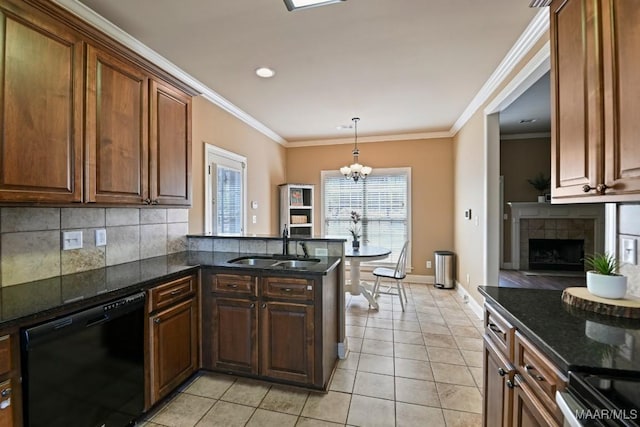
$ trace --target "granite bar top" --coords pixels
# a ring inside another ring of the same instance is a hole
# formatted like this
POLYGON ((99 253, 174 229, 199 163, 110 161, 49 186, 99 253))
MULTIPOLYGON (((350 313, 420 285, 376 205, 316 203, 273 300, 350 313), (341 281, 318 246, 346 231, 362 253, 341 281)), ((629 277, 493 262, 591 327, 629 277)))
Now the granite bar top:
POLYGON ((276 267, 264 269, 228 263, 232 259, 253 254, 199 252, 191 251, 146 259, 88 271, 0 288, 0 328, 4 329, 14 326, 32 325, 64 313, 70 313, 142 290, 146 289, 162 281, 197 272, 200 267, 214 267, 223 269, 263 271, 280 275, 325 275, 340 264, 341 257, 316 257, 321 261, 305 270, 276 267))
MULTIPOLYGON (((216 235, 208 233, 200 233, 198 234, 188 234, 187 238, 204 238, 227 239, 236 239, 259 240, 282 240, 282 235, 260 234, 234 235, 216 235)), ((321 237, 307 237, 294 235, 287 238, 291 241, 307 241, 330 242, 346 242, 347 239, 343 238, 321 237)))
POLYGON ((562 291, 479 286, 478 290, 486 297, 486 302, 494 307, 565 372, 576 371, 606 374, 614 373, 640 378, 640 320, 627 319, 603 315, 583 310, 564 304, 561 299, 562 291))

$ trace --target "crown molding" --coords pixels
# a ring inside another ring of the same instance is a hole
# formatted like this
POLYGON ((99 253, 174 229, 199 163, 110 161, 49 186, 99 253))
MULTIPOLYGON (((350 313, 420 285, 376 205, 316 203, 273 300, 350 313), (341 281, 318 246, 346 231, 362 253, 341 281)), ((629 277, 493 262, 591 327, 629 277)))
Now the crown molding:
MULTIPOLYGON (((404 134, 386 135, 366 136, 364 137, 358 136, 358 144, 378 142, 399 141, 427 139, 452 138, 454 136, 448 131, 442 131, 438 132, 431 132, 404 134)), ((288 142, 284 145, 288 148, 292 148, 312 146, 340 145, 345 144, 353 144, 354 141, 353 137, 349 138, 321 139, 315 140, 305 140, 288 142)))
POLYGON ((549 9, 541 9, 530 22, 526 29, 513 46, 502 61, 454 124, 450 130, 451 135, 456 135, 457 133, 484 103, 488 100, 491 95, 514 69, 518 64, 549 29, 549 9))
POLYGON ((77 0, 51 0, 56 4, 94 26, 115 40, 141 56, 156 64, 175 77, 196 89, 206 99, 250 126, 279 144, 285 145, 287 141, 279 135, 220 95, 167 59, 92 10, 77 0))

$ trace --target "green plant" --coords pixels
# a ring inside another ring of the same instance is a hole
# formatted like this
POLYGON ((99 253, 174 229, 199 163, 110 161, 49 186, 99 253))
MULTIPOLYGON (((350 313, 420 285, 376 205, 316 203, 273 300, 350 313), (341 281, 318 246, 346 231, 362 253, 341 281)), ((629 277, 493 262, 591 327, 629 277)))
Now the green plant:
POLYGON ((601 254, 597 253, 592 255, 585 257, 584 261, 586 266, 592 270, 599 274, 606 275, 616 275, 619 267, 619 263, 617 259, 612 255, 608 253, 601 254))
POLYGON ((544 195, 544 192, 550 188, 551 181, 551 177, 546 177, 541 171, 537 176, 531 179, 527 179, 528 183, 532 185, 540 194, 540 195, 544 195))

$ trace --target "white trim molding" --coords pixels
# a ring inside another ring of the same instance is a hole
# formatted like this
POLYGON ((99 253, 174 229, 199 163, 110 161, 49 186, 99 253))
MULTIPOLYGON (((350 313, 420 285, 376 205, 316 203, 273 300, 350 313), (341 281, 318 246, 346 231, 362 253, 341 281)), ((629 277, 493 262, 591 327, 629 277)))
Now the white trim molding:
POLYGON ((95 12, 91 9, 77 0, 52 0, 52 1, 105 33, 112 38, 160 67, 180 80, 197 90, 206 99, 247 124, 274 141, 285 146, 287 141, 279 135, 220 95, 167 59, 95 12))
MULTIPOLYGON (((358 137, 358 144, 376 142, 401 141, 412 140, 431 139, 450 138, 454 136, 448 131, 442 131, 438 132, 410 133, 405 134, 385 135, 358 137)), ((286 147, 290 148, 312 146, 336 145, 353 144, 354 141, 352 137, 350 138, 322 139, 316 140, 304 140, 286 143, 286 147)))
POLYGON ((457 294, 461 297, 464 303, 468 305, 470 310, 480 319, 484 319, 484 311, 481 305, 484 305, 484 301, 480 304, 473 298, 463 286, 461 286, 460 282, 456 281, 456 290, 457 294))
POLYGON ((490 77, 450 129, 450 134, 455 135, 473 115, 489 98, 492 94, 540 39, 549 30, 549 13, 548 9, 541 9, 533 18, 525 30, 490 77))

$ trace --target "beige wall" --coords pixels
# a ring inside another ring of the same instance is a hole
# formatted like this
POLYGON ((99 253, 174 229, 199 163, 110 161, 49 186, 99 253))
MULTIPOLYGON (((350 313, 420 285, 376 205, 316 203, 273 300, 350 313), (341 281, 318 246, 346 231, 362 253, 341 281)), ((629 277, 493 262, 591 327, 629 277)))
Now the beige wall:
MULTIPOLYGON (((537 202, 538 192, 526 181, 535 177, 541 172, 546 176, 550 176, 551 158, 550 137, 516 140, 502 140, 500 146, 500 173, 504 178, 504 213, 510 214, 508 202, 537 202)), ((504 239, 503 251, 505 262, 510 262, 511 252, 511 215, 503 221, 504 239)))
MULTIPOLYGON (((455 210, 454 221, 454 245, 457 256, 457 275, 459 284, 478 302, 484 301, 476 286, 485 284, 497 286, 497 283, 485 283, 488 272, 486 257, 488 253, 488 247, 497 243, 500 236, 486 236, 485 226, 489 221, 485 214, 488 208, 485 195, 487 186, 484 181, 487 174, 491 177, 498 174, 498 170, 488 173, 485 161, 485 108, 544 45, 549 40, 548 32, 529 52, 504 81, 454 137, 454 206, 455 210), (465 209, 472 209, 474 220, 466 220, 463 213, 465 209), (477 215, 477 227, 475 220, 477 215)), ((499 185, 496 181, 493 185, 499 185)), ((497 159, 495 161, 497 169, 497 159)))
POLYGON ((193 164, 192 169, 193 193, 193 203, 189 215, 189 233, 204 233, 204 145, 208 143, 246 157, 248 168, 247 186, 248 190, 247 201, 256 201, 259 207, 254 210, 249 205, 247 234, 270 234, 277 233, 278 213, 278 185, 286 181, 285 148, 202 97, 193 98, 192 145, 193 164), (256 224, 252 224, 251 218, 255 214, 257 218, 256 224))
MULTIPOLYGON (((395 141, 360 144, 360 162, 374 168, 388 167, 411 167, 411 184, 412 228, 411 245, 413 274, 424 275, 434 275, 433 269, 426 270, 426 260, 433 260, 433 250, 451 250, 453 246, 453 146, 450 138, 404 141, 395 141)), ((321 211, 320 171, 325 170, 335 170, 352 161, 351 151, 353 147, 345 144, 291 148, 287 148, 287 178, 289 182, 315 184, 316 223, 320 224, 321 211)), ((317 235, 322 231, 319 225, 316 229, 317 235)))

